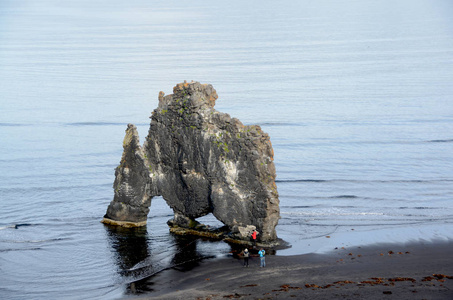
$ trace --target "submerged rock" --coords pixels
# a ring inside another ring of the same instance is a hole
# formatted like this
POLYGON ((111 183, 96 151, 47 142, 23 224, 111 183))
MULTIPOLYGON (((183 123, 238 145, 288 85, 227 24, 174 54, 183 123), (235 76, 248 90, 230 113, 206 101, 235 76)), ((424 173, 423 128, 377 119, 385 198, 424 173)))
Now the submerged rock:
POLYGON ((218 96, 212 85, 196 82, 176 84, 172 94, 166 96, 160 91, 158 108, 152 112, 150 130, 142 148, 139 143, 139 139, 136 126, 128 124, 123 144, 124 150, 120 164, 116 169, 114 187, 115 193, 103 221, 105 223, 124 226, 145 226, 152 197, 162 196, 175 213, 171 225, 191 229, 196 223, 195 219, 211 213, 219 220, 226 225, 235 239, 248 240, 250 231, 256 228, 260 234, 258 237, 261 242, 274 242, 277 238, 275 228, 280 217, 278 194, 275 182, 276 173, 273 161, 273 151, 269 136, 257 125, 245 126, 237 119, 215 110, 214 106, 218 96))

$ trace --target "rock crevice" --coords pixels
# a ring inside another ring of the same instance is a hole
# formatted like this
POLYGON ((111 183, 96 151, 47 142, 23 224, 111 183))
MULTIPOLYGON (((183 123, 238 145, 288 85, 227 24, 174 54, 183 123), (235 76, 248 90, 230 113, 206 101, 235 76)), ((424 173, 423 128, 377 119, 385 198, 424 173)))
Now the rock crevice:
POLYGON ((215 110, 214 106, 218 96, 212 85, 195 82, 176 84, 171 95, 159 94, 159 106, 152 112, 150 128, 143 146, 140 145, 137 129, 132 123, 128 125, 123 144, 124 149, 121 161, 115 172, 114 197, 108 208, 103 221, 107 223, 125 226, 143 226, 146 222, 152 197, 161 195, 176 214, 171 224, 187 228, 191 221, 210 213, 227 226, 236 239, 248 240, 247 228, 255 227, 260 233, 259 237, 262 242, 271 242, 277 239, 275 228, 279 219, 279 204, 277 188, 275 182, 276 173, 273 161, 273 151, 269 136, 257 125, 245 126, 237 119, 215 110))

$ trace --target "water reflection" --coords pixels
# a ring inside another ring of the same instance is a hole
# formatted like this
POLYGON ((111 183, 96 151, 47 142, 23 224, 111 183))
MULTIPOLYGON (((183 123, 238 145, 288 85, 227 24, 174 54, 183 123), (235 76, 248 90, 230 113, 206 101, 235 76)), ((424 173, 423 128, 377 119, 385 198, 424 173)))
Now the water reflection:
POLYGON ((121 274, 128 270, 147 258, 149 254, 147 239, 147 231, 146 227, 134 228, 125 228, 118 226, 105 226, 109 239, 110 245, 114 251, 116 257, 115 261, 119 268, 121 274))
POLYGON ((183 271, 188 271, 196 267, 201 259, 207 258, 210 256, 205 256, 200 253, 197 249, 197 243, 198 239, 193 237, 173 235, 174 242, 175 248, 175 252, 171 262, 172 267, 178 270, 183 271))
POLYGON ((118 226, 112 226, 104 225, 108 235, 108 240, 115 257, 115 262, 118 267, 118 272, 121 276, 123 282, 126 283, 125 288, 125 293, 135 293, 147 291, 152 291, 151 284, 142 279, 155 272, 152 261, 150 258, 150 250, 148 246, 148 234, 146 226, 137 228, 125 228, 118 226))
POLYGON ((184 272, 189 271, 196 267, 202 259, 213 257, 213 255, 203 255, 197 248, 197 244, 200 239, 188 236, 169 235, 170 243, 172 246, 166 249, 153 249, 149 234, 146 227, 134 228, 124 228, 117 226, 113 226, 105 225, 109 243, 111 247, 121 280, 125 285, 125 294, 132 294, 152 291, 153 282, 151 277, 160 272, 171 268, 184 272))

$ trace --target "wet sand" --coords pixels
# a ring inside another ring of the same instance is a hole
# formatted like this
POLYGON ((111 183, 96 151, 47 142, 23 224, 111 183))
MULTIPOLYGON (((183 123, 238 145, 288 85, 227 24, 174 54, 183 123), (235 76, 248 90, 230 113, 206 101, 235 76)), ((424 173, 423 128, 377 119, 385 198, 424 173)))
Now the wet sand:
POLYGON ((366 247, 337 248, 326 254, 311 254, 292 256, 267 255, 265 268, 259 268, 259 257, 251 256, 249 268, 242 267, 242 259, 229 257, 204 260, 189 271, 178 269, 169 269, 146 280, 151 291, 143 294, 133 295, 125 298, 142 299, 453 299, 453 241, 443 241, 441 242, 420 242, 409 244, 384 244, 366 247))

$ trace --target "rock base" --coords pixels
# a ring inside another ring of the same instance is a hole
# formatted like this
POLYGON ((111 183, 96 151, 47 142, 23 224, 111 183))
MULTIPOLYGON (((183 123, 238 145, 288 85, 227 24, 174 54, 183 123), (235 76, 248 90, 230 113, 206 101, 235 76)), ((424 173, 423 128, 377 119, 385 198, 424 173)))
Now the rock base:
POLYGON ((146 226, 147 222, 146 221, 138 222, 119 221, 114 220, 107 218, 104 217, 100 222, 109 225, 122 226, 120 227, 128 228, 141 227, 146 226))
POLYGON ((177 226, 172 226, 174 227, 170 227, 170 232, 179 235, 187 235, 198 236, 216 240, 221 240, 224 238, 225 232, 221 231, 220 231, 198 230, 185 228, 177 226))
POLYGON ((260 242, 253 243, 252 241, 248 241, 241 237, 237 237, 229 231, 227 227, 212 229, 205 225, 199 223, 192 228, 183 227, 176 225, 171 220, 166 223, 168 223, 170 232, 174 234, 185 236, 190 236, 201 237, 210 239, 215 240, 222 240, 230 244, 242 245, 251 247, 254 246, 260 248, 272 248, 285 245, 287 247, 287 243, 280 239, 274 240, 276 241, 266 243, 260 242))

